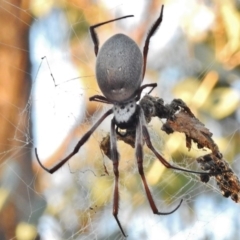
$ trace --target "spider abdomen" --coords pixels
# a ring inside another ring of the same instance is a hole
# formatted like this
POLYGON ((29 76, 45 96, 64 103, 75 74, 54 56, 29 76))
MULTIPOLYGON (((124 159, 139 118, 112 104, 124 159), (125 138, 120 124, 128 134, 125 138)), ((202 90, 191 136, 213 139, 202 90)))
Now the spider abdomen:
POLYGON ((96 68, 96 77, 100 88, 105 97, 110 100, 114 102, 125 102, 134 97, 135 93, 139 88, 141 84, 142 80, 142 71, 143 61, 142 54, 138 46, 132 39, 127 36, 123 34, 116 34, 105 42, 99 52, 97 57, 96 68))

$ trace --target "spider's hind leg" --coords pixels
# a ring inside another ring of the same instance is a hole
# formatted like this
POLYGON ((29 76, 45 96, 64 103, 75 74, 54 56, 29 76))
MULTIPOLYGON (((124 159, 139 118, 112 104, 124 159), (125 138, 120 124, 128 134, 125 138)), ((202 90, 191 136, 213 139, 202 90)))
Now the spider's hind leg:
POLYGON ((146 38, 145 43, 143 50, 143 70, 142 79, 144 78, 146 69, 147 58, 149 46, 151 37, 152 37, 157 30, 161 23, 163 18, 163 10, 164 6, 163 4, 161 10, 160 15, 153 25, 149 31, 149 32, 146 38))
POLYGON ((95 27, 96 28, 103 25, 107 24, 111 22, 117 21, 125 18, 132 17, 134 16, 132 15, 128 15, 126 16, 120 17, 118 18, 103 22, 90 26, 89 29, 92 40, 94 44, 94 51, 96 56, 97 56, 99 48, 99 42, 97 34, 95 31, 95 27))

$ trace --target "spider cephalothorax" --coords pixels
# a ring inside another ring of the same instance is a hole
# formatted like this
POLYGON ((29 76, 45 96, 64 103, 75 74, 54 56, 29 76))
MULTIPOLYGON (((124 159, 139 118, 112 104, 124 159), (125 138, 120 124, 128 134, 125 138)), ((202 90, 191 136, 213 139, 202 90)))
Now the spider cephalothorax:
POLYGON ((130 101, 125 103, 115 103, 113 109, 114 118, 116 122, 117 125, 122 129, 126 129, 130 127, 134 127, 133 125, 136 121, 137 109, 137 105, 135 100, 134 99, 130 101))
POLYGON ((126 236, 118 218, 119 202, 119 194, 118 189, 119 173, 118 169, 119 161, 119 155, 117 149, 117 134, 121 134, 119 130, 123 129, 131 131, 135 130, 135 154, 139 173, 141 177, 148 201, 154 214, 163 215, 167 215, 173 213, 181 206, 182 199, 176 208, 169 212, 159 212, 156 206, 145 178, 143 167, 143 144, 146 143, 147 147, 152 151, 160 162, 166 167, 171 169, 200 174, 207 174, 201 172, 193 171, 173 166, 159 154, 153 146, 150 138, 144 114, 142 108, 137 103, 144 88, 151 87, 151 92, 157 85, 156 83, 141 85, 145 74, 148 50, 150 39, 156 31, 162 21, 163 13, 163 6, 162 6, 160 15, 148 33, 146 38, 142 54, 139 48, 135 42, 127 36, 122 34, 116 34, 105 42, 98 54, 99 44, 95 28, 105 24, 125 18, 133 17, 133 15, 126 16, 100 23, 90 27, 90 32, 94 45, 94 50, 97 57, 96 68, 96 76, 98 84, 104 96, 100 95, 91 96, 90 101, 96 101, 109 104, 113 104, 113 108, 104 113, 91 128, 79 141, 72 152, 51 169, 46 168, 40 161, 37 152, 35 148, 36 157, 41 167, 49 173, 54 173, 74 155, 78 152, 81 147, 88 139, 105 118, 111 114, 115 114, 111 121, 110 132, 110 155, 113 165, 113 170, 115 178, 115 183, 113 199, 113 214, 123 235, 126 236))

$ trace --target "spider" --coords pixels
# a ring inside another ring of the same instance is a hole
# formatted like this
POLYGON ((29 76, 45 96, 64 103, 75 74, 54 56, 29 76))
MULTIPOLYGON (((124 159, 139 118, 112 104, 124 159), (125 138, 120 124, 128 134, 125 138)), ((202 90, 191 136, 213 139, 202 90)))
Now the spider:
POLYGON ((142 91, 149 86, 151 89, 150 93, 158 85, 155 83, 141 85, 144 78, 146 67, 148 51, 150 40, 162 22, 164 5, 162 8, 159 16, 149 31, 146 38, 143 50, 143 55, 135 42, 130 38, 123 34, 117 34, 108 39, 103 45, 99 52, 99 43, 97 34, 94 28, 116 21, 126 18, 133 17, 133 15, 129 15, 99 23, 90 27, 90 33, 94 46, 94 51, 97 58, 96 63, 96 76, 99 87, 104 96, 100 95, 93 95, 89 100, 114 105, 111 109, 105 112, 100 118, 82 137, 78 142, 73 151, 56 165, 49 169, 44 166, 39 159, 36 147, 35 152, 37 160, 41 167, 46 171, 51 174, 55 172, 69 160, 73 156, 76 154, 106 117, 113 113, 110 129, 110 145, 111 157, 115 179, 113 198, 113 215, 124 237, 127 237, 118 218, 119 202, 119 192, 118 188, 119 174, 118 166, 119 164, 119 154, 117 148, 117 134, 122 134, 118 130, 135 130, 135 154, 139 173, 141 177, 148 201, 154 214, 161 215, 166 215, 171 214, 179 208, 183 200, 171 211, 167 212, 160 212, 156 206, 146 180, 143 168, 143 146, 145 142, 148 148, 152 151, 160 162, 167 168, 197 174, 206 174, 206 173, 189 170, 172 165, 160 155, 152 145, 144 114, 141 106, 137 103, 140 99, 142 91))

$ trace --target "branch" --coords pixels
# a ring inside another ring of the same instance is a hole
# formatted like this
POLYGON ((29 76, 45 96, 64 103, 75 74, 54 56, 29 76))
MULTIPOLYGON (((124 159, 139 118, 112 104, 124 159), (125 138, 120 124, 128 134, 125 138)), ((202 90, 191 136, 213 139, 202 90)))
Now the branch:
MULTIPOLYGON (((161 129, 162 130, 169 134, 176 132, 184 133, 186 137, 186 146, 190 152, 192 144, 192 142, 196 143, 198 148, 208 148, 212 152, 196 159, 203 171, 206 171, 206 174, 201 174, 199 179, 203 182, 208 182, 211 176, 214 177, 224 197, 228 197, 231 196, 232 200, 236 202, 240 202, 240 183, 238 178, 224 158, 217 145, 212 138, 212 134, 194 115, 186 104, 180 99, 175 99, 169 104, 164 104, 164 102, 161 98, 145 95, 142 99, 139 104, 142 108, 144 112, 146 120, 149 123, 152 117, 157 117, 160 119, 166 119, 166 123, 164 123, 161 129), (221 174, 215 175, 210 173, 215 173, 217 172, 221 172, 221 174)), ((127 130, 123 133, 117 129, 117 138, 132 146, 134 149, 135 141, 135 130, 127 130)), ((110 158, 110 138, 108 134, 102 141, 100 147, 108 158, 110 158)))

